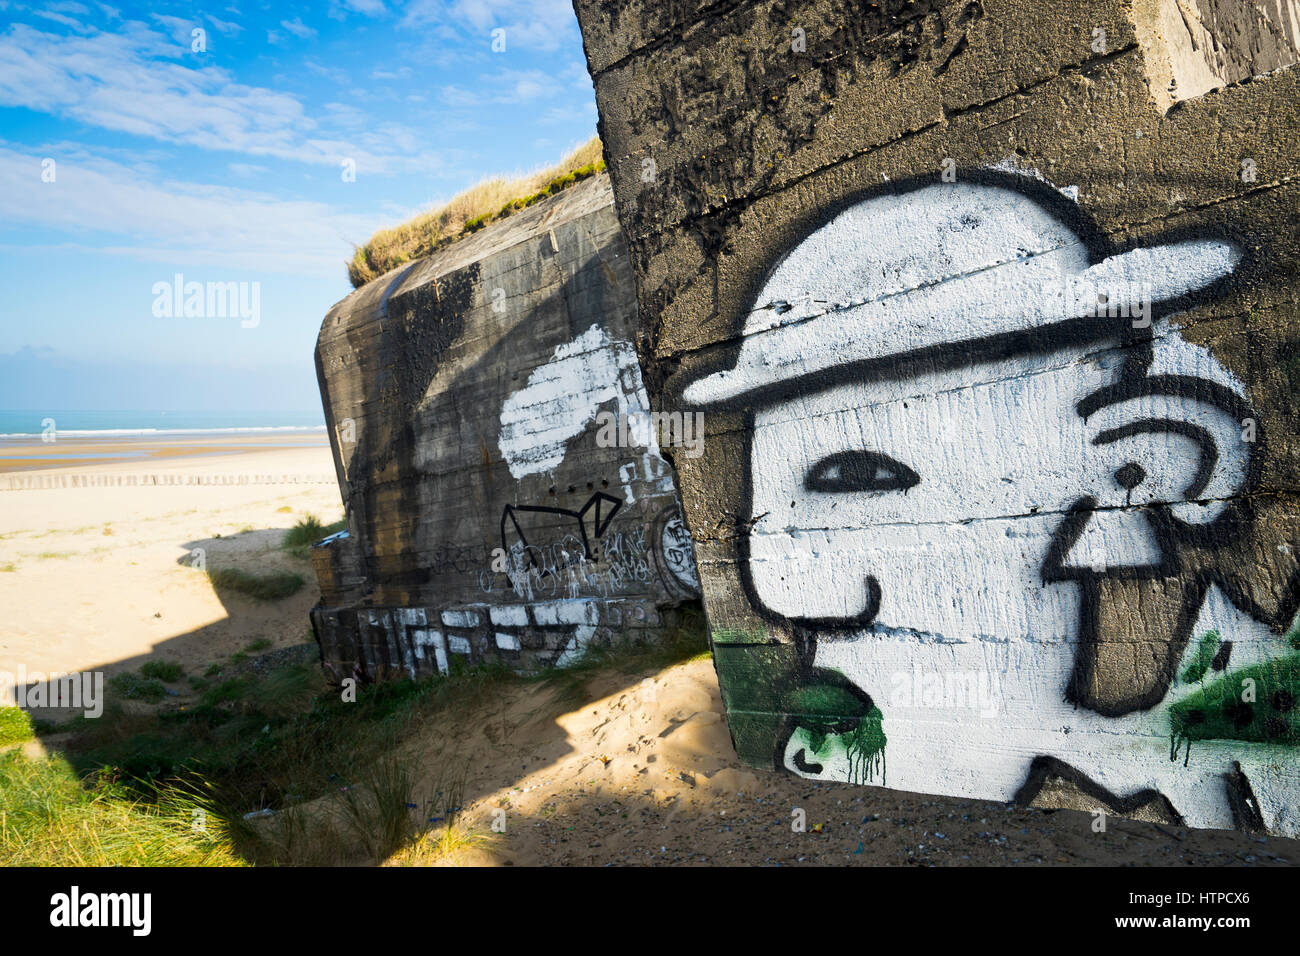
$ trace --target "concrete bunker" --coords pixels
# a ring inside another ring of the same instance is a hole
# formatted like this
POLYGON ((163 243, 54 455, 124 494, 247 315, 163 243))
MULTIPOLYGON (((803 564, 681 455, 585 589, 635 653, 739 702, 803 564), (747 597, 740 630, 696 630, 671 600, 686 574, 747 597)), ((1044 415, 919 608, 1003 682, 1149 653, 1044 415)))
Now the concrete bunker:
POLYGON ((312 549, 322 597, 311 616, 325 668, 335 677, 368 681, 446 673, 457 661, 476 665, 496 658, 522 670, 567 664, 591 644, 652 638, 698 590, 692 545, 681 515, 673 468, 656 435, 634 346, 638 313, 631 268, 606 176, 600 174, 360 288, 328 312, 315 351, 318 375, 348 527, 312 549))

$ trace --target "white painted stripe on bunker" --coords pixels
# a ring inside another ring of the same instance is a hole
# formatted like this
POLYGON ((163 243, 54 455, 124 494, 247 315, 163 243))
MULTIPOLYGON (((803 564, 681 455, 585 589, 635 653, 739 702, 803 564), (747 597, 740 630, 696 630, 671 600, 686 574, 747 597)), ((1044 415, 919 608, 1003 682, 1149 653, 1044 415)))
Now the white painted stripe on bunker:
POLYGON ((490 620, 495 626, 526 626, 528 623, 527 608, 517 605, 490 607, 489 612, 490 620))
POLYGON ((470 628, 478 626, 481 619, 478 612, 469 610, 448 610, 442 612, 441 617, 444 625, 455 627, 465 627, 470 628))

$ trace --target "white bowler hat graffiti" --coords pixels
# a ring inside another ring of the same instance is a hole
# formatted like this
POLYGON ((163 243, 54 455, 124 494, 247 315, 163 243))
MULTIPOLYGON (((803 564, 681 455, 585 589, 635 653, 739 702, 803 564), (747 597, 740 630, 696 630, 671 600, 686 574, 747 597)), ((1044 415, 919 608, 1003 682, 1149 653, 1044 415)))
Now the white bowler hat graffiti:
POLYGON ((1082 237, 1029 196, 1009 186, 964 182, 933 185, 871 197, 854 204, 808 235, 773 268, 758 293, 743 325, 744 340, 734 367, 697 379, 684 390, 683 398, 692 405, 721 404, 766 387, 843 367, 946 345, 1044 329, 1077 320, 1099 308, 1111 315, 1130 315, 1142 297, 1149 304, 1192 293, 1231 273, 1240 257, 1235 245, 1220 240, 1194 240, 1135 249, 1092 263, 1082 237))

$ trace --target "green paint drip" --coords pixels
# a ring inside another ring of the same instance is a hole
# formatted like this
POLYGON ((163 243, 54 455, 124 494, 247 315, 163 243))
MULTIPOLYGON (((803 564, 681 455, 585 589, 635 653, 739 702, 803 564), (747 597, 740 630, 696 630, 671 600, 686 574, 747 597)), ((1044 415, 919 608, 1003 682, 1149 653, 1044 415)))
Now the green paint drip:
POLYGON ((857 727, 847 736, 846 749, 849 766, 849 783, 859 784, 874 779, 876 771, 880 773, 881 784, 885 783, 885 751, 886 739, 883 729, 883 717, 879 708, 874 707, 859 721, 857 727))
POLYGON ((826 682, 805 685, 790 691, 782 702, 787 712, 798 717, 799 723, 807 735, 809 748, 817 759, 828 760, 838 748, 842 748, 848 763, 850 783, 859 784, 874 780, 878 773, 883 784, 885 777, 885 751, 886 739, 883 729, 883 715, 878 707, 867 707, 862 698, 843 685, 826 682))

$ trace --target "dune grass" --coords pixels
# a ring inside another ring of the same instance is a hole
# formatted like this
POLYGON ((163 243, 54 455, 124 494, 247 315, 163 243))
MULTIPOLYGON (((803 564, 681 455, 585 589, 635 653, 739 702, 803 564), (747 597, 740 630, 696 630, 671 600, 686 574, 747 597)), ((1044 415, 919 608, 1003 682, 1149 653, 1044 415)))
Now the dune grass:
POLYGON ((140 666, 140 674, 146 678, 153 678, 166 683, 174 683, 184 676, 184 667, 176 662, 161 660, 151 660, 140 666))
POLYGON ((22 742, 32 738, 34 734, 34 727, 28 714, 19 707, 11 706, 0 706, 0 746, 22 742))
POLYGON ((130 672, 122 672, 109 679, 108 687, 123 699, 144 701, 150 703, 158 703, 167 696, 166 688, 160 679, 130 672))
POLYGON ((219 681, 204 689, 197 706, 150 715, 125 713, 111 698, 100 720, 73 719, 68 756, 80 774, 123 781, 120 792, 150 803, 171 792, 183 781, 202 780, 212 813, 218 817, 233 849, 250 862, 284 864, 378 863, 412 841, 447 824, 447 810, 458 807, 464 787, 438 786, 445 798, 419 804, 415 796, 416 778, 410 766, 392 757, 420 712, 478 698, 505 673, 480 670, 439 680, 363 687, 354 703, 327 689, 317 666, 304 663, 279 669, 262 678, 250 676, 219 681), (246 812, 270 810, 261 817, 245 819, 246 812))
POLYGON ((9 866, 241 866, 219 816, 201 794, 174 787, 159 790, 150 801, 132 793, 109 776, 83 782, 67 762, 59 757, 30 758, 15 750, 0 755, 0 855, 9 866))
POLYGON ((325 526, 313 514, 308 514, 284 534, 281 545, 283 549, 297 557, 303 558, 307 557, 311 546, 322 539, 343 530, 347 527, 345 518, 325 526))
POLYGON ((304 586, 304 578, 297 573, 279 571, 266 574, 257 574, 234 568, 208 570, 208 576, 215 589, 234 591, 262 601, 271 601, 286 598, 296 593, 304 586))
POLYGON ((454 197, 446 203, 393 228, 378 231, 363 245, 357 248, 348 266, 349 279, 355 289, 405 263, 428 255, 463 236, 472 234, 492 222, 511 215, 605 169, 600 139, 594 137, 569 153, 558 165, 527 174, 510 177, 496 176, 484 180, 454 197))

